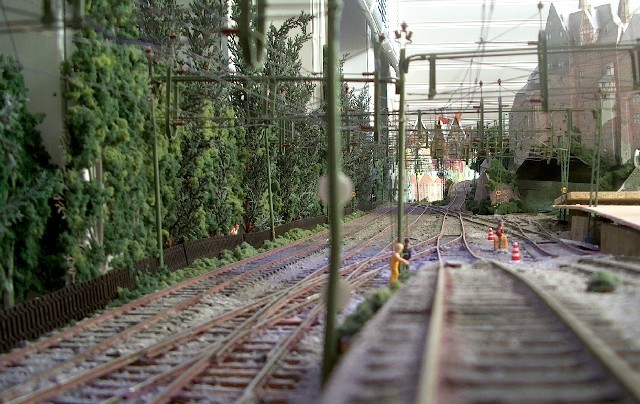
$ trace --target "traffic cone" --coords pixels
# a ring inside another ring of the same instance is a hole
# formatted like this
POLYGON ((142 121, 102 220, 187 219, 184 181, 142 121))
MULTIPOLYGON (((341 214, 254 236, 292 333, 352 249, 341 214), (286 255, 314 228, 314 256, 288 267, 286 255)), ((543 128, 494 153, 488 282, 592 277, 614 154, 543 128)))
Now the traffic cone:
POLYGON ((521 258, 519 246, 517 242, 514 242, 513 244, 512 255, 511 259, 512 263, 519 263, 521 262, 521 258))
POLYGON ((492 241, 496 240, 495 239, 495 236, 493 228, 490 228, 489 231, 487 240, 492 241))

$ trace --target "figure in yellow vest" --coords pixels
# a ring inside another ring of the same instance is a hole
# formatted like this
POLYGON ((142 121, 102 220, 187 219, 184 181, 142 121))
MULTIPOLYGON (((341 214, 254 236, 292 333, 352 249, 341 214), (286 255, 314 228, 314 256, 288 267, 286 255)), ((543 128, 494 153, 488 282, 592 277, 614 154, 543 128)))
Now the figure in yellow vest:
POLYGON ((505 233, 504 223, 503 219, 499 221, 494 241, 494 251, 507 252, 508 239, 505 233))
POLYGON ((389 260, 389 264, 391 271, 390 284, 398 280, 399 272, 399 268, 400 262, 404 264, 408 267, 410 262, 400 256, 402 252, 404 247, 402 243, 396 243, 395 247, 395 251, 391 255, 389 260))

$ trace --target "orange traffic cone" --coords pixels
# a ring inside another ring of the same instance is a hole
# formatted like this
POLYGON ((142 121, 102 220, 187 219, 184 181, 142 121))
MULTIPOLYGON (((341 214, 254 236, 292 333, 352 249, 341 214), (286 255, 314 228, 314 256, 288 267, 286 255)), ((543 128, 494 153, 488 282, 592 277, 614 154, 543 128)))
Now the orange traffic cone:
POLYGON ((495 239, 495 236, 493 228, 490 228, 489 231, 487 240, 492 241, 496 240, 495 239))
POLYGON ((511 259, 512 263, 519 263, 521 262, 521 258, 519 246, 517 242, 514 242, 513 244, 512 255, 511 259))

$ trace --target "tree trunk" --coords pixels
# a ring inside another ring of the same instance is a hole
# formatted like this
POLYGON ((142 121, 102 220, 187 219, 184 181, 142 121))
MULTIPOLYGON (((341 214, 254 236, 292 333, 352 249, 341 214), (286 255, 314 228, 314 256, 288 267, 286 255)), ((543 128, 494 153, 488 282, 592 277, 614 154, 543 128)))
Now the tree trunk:
MULTIPOLYGON (((100 246, 104 246, 104 206, 100 207, 98 218, 96 225, 96 235, 95 242, 100 246)), ((100 191, 104 190, 103 177, 103 164, 102 149, 100 149, 100 153, 96 162, 95 166, 96 178, 100 191)), ((105 262, 101 263, 99 269, 101 274, 104 274, 109 271, 109 263, 106 255, 105 258, 105 262)))
POLYGON ((11 241, 7 250, 6 263, 6 267, 0 267, 0 281, 2 284, 3 308, 6 310, 12 308, 15 304, 13 279, 14 263, 14 255, 13 257, 15 241, 11 241))

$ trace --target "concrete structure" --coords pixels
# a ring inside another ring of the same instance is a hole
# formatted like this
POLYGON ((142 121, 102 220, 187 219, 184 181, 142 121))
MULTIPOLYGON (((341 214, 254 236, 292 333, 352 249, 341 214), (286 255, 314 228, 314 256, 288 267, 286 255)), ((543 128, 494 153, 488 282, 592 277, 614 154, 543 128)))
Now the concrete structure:
POLYGON ((640 256, 640 198, 640 192, 598 192, 598 206, 589 206, 589 192, 571 192, 566 195, 554 201, 554 208, 570 210, 571 239, 580 242, 587 241, 593 244, 599 244, 601 252, 617 255, 640 256))
POLYGON ((629 15, 628 0, 621 0, 616 13, 610 3, 592 8, 585 1, 577 2, 578 10, 561 10, 551 4, 545 28, 548 49, 567 47, 583 47, 582 51, 549 52, 547 64, 550 112, 544 113, 539 102, 540 98, 540 86, 539 67, 531 74, 527 85, 516 95, 510 116, 510 136, 517 140, 516 167, 529 157, 539 157, 542 150, 553 144, 557 145, 560 137, 567 129, 567 108, 573 108, 573 141, 593 148, 596 130, 593 110, 602 110, 602 118, 600 150, 603 158, 615 164, 628 162, 640 142, 640 96, 634 89, 630 53, 626 51, 616 50, 616 46, 634 44, 640 33, 640 15, 629 15), (609 48, 605 51, 584 51, 584 47, 597 46, 609 48))
POLYGON ((0 50, 4 55, 13 57, 23 68, 22 72, 29 92, 28 110, 32 112, 45 114, 44 122, 39 126, 45 148, 50 153, 52 163, 63 165, 60 140, 64 129, 62 114, 64 106, 62 97, 63 83, 60 71, 60 66, 70 52, 72 38, 74 31, 64 24, 63 20, 72 18, 72 11, 64 0, 51 0, 51 17, 53 21, 47 25, 42 23, 42 1, 3 0, 3 20, 0 24, 0 50))

